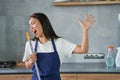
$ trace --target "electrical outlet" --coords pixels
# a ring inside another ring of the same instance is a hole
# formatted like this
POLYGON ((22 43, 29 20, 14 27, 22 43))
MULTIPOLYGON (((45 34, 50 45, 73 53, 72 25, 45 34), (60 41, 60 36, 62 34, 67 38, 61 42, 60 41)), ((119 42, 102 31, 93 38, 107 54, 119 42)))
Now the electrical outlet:
POLYGON ((89 53, 85 55, 84 58, 85 59, 104 59, 105 55, 104 53, 89 53))

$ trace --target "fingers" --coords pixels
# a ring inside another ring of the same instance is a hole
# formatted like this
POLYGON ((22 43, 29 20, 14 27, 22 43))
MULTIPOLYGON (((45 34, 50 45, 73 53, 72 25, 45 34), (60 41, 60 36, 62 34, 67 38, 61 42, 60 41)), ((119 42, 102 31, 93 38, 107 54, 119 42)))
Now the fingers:
POLYGON ((93 23, 95 21, 94 16, 90 15, 92 14, 87 14, 85 19, 86 19, 87 22, 93 23))
POLYGON ((78 21, 81 26, 83 22, 79 17, 78 21))
POLYGON ((90 21, 90 23, 94 23, 95 21, 94 16, 91 16, 90 21))

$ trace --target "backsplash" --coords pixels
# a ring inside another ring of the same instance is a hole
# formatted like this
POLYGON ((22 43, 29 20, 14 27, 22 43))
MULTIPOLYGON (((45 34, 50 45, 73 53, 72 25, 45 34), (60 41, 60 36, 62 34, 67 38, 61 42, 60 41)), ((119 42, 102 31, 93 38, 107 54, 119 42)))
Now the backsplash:
MULTIPOLYGON (((113 45, 116 47, 120 46, 118 43, 120 43, 120 37, 117 36, 120 35, 119 31, 118 31, 120 27, 118 21, 118 15, 120 12, 120 5, 108 5, 80 6, 63 6, 65 7, 58 6, 54 6, 53 4, 53 0, 35 0, 37 1, 29 0, 0 0, 0 24, 0 60, 11 60, 22 61, 22 60, 24 53, 24 48, 26 40, 25 33, 25 31, 29 31, 28 19, 29 15, 30 15, 35 12, 43 12, 47 14, 56 33, 60 36, 61 36, 74 43, 77 44, 81 43, 82 34, 81 33, 81 27, 80 27, 78 22, 77 21, 78 18, 81 18, 83 20, 85 15, 88 13, 94 15, 96 20, 89 32, 89 53, 105 53, 106 56, 107 50, 107 46, 109 45, 113 45)), ((103 59, 84 59, 84 54, 75 54, 70 58, 68 58, 63 61, 66 62, 102 62, 105 60, 103 59)), ((114 58, 116 55, 116 48, 115 51, 114 58)))

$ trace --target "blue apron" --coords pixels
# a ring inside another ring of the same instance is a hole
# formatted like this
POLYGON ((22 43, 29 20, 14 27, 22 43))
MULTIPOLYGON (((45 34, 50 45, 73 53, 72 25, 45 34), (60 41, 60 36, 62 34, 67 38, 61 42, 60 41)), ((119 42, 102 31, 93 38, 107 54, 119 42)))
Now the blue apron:
MULTIPOLYGON (((60 68, 60 61, 57 50, 56 49, 55 43, 53 39, 50 40, 52 40, 52 44, 54 51, 55 52, 49 52, 37 53, 37 62, 40 74, 41 80, 61 80, 60 75, 60 70, 59 72, 60 68)), ((34 64, 32 70, 33 71, 32 80, 38 80, 37 74, 36 71, 34 64)), ((35 52, 37 52, 37 49, 38 41, 37 39, 35 46, 35 52)))

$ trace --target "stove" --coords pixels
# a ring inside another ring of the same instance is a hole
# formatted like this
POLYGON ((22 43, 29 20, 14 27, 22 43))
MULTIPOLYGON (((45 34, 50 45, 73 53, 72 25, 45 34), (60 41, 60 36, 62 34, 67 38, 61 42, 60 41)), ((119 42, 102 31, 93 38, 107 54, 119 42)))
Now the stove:
POLYGON ((0 69, 9 68, 13 68, 16 64, 16 62, 14 61, 0 61, 0 69))

